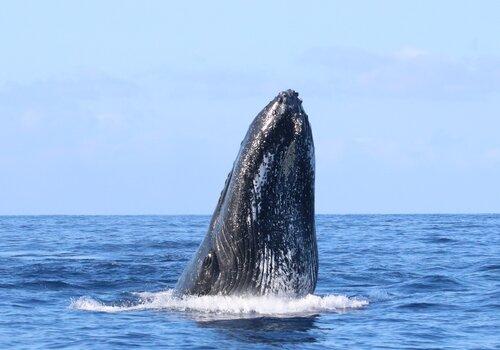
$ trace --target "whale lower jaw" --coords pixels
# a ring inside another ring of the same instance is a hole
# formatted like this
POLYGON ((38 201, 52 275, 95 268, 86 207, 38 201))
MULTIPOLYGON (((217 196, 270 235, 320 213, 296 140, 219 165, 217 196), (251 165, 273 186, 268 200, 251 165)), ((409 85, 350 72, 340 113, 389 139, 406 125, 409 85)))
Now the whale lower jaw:
MULTIPOLYGON (((290 245, 279 249, 268 247, 248 249, 247 254, 233 256, 235 263, 233 268, 228 268, 220 273, 217 280, 207 294, 236 294, 292 296, 304 296, 313 292, 316 284, 318 268, 315 241, 304 242, 299 246, 290 238, 290 245)), ((273 240, 270 236, 267 241, 272 242, 273 240)))
POLYGON ((316 276, 315 272, 318 268, 315 264, 315 259, 311 257, 307 264, 309 271, 300 271, 292 270, 288 267, 293 264, 291 254, 279 254, 262 262, 262 279, 261 284, 257 286, 255 294, 262 295, 295 296, 304 296, 314 292, 316 281, 316 276))

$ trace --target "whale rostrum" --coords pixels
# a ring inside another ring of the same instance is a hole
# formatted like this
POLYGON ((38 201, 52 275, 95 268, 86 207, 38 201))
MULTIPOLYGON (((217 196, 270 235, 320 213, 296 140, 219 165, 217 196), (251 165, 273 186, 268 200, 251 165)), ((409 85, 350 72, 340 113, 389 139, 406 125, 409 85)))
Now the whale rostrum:
POLYGON ((183 294, 206 295, 272 295, 303 296, 314 292, 318 273, 318 254, 315 230, 314 203, 315 164, 313 139, 310 124, 297 92, 288 90, 280 93, 257 115, 251 124, 227 179, 209 225, 208 232, 197 251, 184 270, 176 286, 176 291, 183 294))

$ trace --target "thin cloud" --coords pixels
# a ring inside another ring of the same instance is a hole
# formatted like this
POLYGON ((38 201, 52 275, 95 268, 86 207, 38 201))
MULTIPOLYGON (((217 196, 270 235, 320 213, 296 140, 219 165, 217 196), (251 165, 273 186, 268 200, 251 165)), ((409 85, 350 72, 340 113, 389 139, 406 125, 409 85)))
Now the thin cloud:
POLYGON ((500 93, 500 57, 479 57, 457 58, 434 54, 418 48, 406 47, 392 53, 377 53, 351 48, 331 47, 311 49, 304 54, 301 62, 309 67, 315 73, 319 83, 332 92, 350 95, 400 97, 445 98, 468 98, 491 95, 500 93))

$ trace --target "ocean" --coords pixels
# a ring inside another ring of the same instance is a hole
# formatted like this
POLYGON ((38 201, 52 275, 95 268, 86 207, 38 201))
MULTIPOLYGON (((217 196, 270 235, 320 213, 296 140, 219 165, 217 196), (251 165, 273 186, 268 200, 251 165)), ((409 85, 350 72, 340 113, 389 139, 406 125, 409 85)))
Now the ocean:
POLYGON ((338 349, 500 349, 500 215, 318 215, 316 221, 320 263, 318 284, 314 294, 301 299, 249 298, 214 296, 178 298, 171 292, 181 272, 206 233, 210 216, 0 216, 0 349, 61 349, 180 348, 221 349, 271 348, 338 349))

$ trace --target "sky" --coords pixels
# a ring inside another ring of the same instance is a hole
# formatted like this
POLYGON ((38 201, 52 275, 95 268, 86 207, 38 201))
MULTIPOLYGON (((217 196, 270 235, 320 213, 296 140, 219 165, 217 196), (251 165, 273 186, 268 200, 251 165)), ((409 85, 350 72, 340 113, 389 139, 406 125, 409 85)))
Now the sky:
POLYGON ((280 91, 291 88, 299 92, 312 126, 316 150, 316 212, 336 214, 377 213, 500 213, 500 2, 496 1, 254 1, 180 2, 152 1, 13 1, 3 3, 0 12, 0 215, 49 214, 211 214, 251 119, 280 91))

